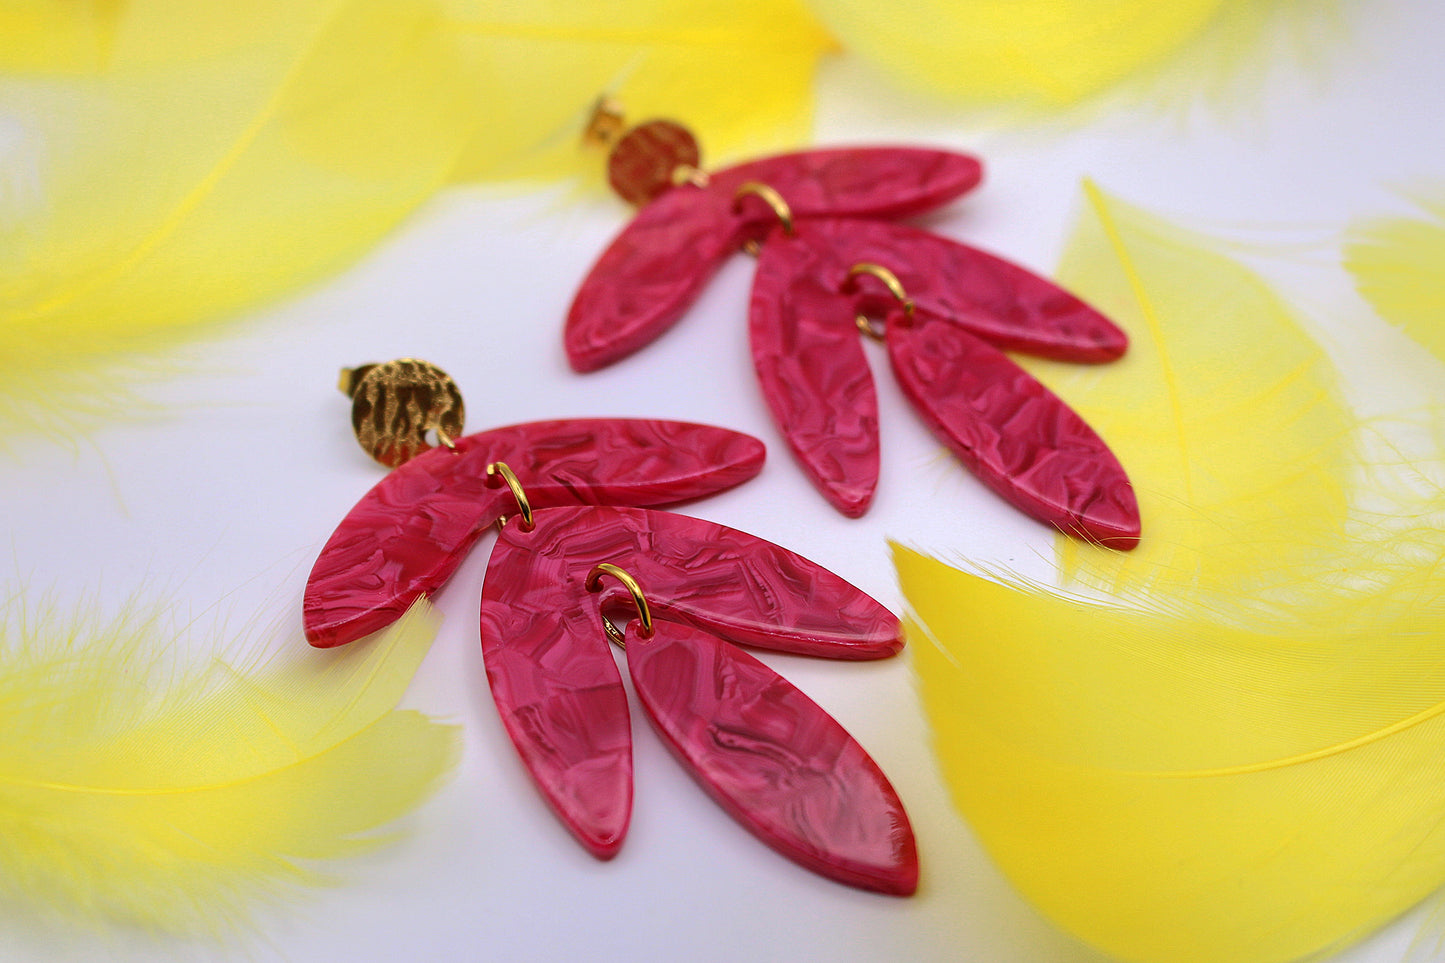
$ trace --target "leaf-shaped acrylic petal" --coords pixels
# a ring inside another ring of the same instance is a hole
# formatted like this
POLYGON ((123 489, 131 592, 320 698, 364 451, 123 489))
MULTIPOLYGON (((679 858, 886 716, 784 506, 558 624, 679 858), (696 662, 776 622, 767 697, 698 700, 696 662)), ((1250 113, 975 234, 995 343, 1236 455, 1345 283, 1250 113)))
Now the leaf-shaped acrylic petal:
MULTIPOLYGON (((825 259, 829 265, 826 284, 842 290, 849 267, 862 262, 876 263, 891 270, 918 311, 953 322, 1000 349, 1020 351, 1060 361, 1086 363, 1113 361, 1125 353, 1129 340, 1123 331, 1104 315, 1062 287, 1018 265, 978 249, 920 229, 886 222, 820 219, 800 226, 797 233, 819 251, 819 272, 825 259)), ((893 304, 893 296, 872 280, 858 278, 859 308, 869 316, 881 316, 893 304)))
POLYGON ((664 504, 712 494, 748 480, 760 471, 764 457, 763 443, 747 435, 710 426, 677 422, 621 419, 582 419, 522 424, 479 433, 457 440, 455 451, 439 447, 408 462, 383 478, 358 502, 329 539, 313 567, 304 598, 306 635, 313 645, 327 647, 349 642, 389 624, 421 594, 433 592, 445 582, 483 530, 516 507, 509 491, 485 473, 488 462, 505 461, 516 471, 534 507, 579 503, 664 504))
POLYGON ((564 343, 571 366, 581 373, 606 366, 652 342, 678 320, 740 242, 743 224, 732 211, 731 199, 687 185, 669 191, 643 208, 608 246, 585 278, 568 311, 564 343))
POLYGON ((982 178, 982 164, 970 155, 929 148, 884 146, 815 149, 765 157, 711 173, 707 190, 731 202, 738 188, 747 181, 765 182, 783 197, 795 218, 870 218, 893 219, 916 215, 946 204, 976 187, 982 178))
MULTIPOLYGON (((524 532, 516 519, 504 527, 489 561, 481 602, 481 643, 489 684, 502 722, 531 776, 556 815, 591 854, 604 860, 616 855, 624 840, 630 817, 632 794, 631 734, 626 695, 601 623, 597 599, 586 591, 568 557, 536 551, 536 531, 524 532)), ((539 523, 563 509, 549 509, 537 513, 539 523)))
POLYGON ((908 319, 897 309, 888 317, 887 336, 890 358, 902 390, 936 436, 988 486, 1022 511, 1069 534, 1122 550, 1136 546, 1140 536, 1140 517, 1132 486, 1120 463, 1098 435, 1073 411, 1044 386, 997 350, 955 325, 919 313, 908 319))
POLYGON ((972 189, 981 179, 981 164, 967 155, 921 148, 881 147, 815 150, 772 156, 713 173, 706 188, 682 185, 645 206, 604 251, 583 282, 568 312, 564 342, 572 368, 582 373, 604 367, 647 345, 675 323, 753 224, 771 225, 773 214, 759 202, 734 213, 734 193, 747 180, 763 180, 783 196, 795 217, 904 217, 941 205, 972 189))
MULTIPOLYGON (((691 624, 735 642, 768 649, 857 661, 892 656, 902 647, 901 628, 896 617, 873 598, 830 571, 774 543, 716 523, 664 511, 609 506, 605 507, 560 507, 536 512, 534 531, 515 535, 510 525, 501 537, 522 549, 556 560, 555 577, 581 585, 596 562, 613 562, 628 570, 642 585, 656 617, 691 624)), ((605 611, 629 603, 626 591, 606 581, 600 596, 605 611)))
POLYGON ((846 267, 838 270, 830 249, 813 244, 813 224, 791 237, 778 228, 770 234, 759 255, 749 309, 751 357, 774 421, 807 474, 832 505, 848 517, 858 517, 868 510, 879 476, 878 404, 873 379, 855 322, 852 301, 839 290, 846 267))
POLYGON ((875 761, 836 721, 795 687, 750 655, 697 629, 658 622, 651 637, 643 637, 636 622, 628 629, 627 660, 634 686, 651 720, 679 760, 724 809, 764 843, 812 871, 847 884, 896 895, 909 895, 916 889, 918 870, 916 846, 904 807, 875 761))

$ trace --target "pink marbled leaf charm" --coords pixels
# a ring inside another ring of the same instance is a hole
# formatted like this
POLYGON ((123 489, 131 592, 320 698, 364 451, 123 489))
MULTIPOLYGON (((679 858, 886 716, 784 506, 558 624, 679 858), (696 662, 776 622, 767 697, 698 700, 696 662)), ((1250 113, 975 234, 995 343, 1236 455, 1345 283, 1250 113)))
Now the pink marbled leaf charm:
POLYGON ((854 318, 852 299, 840 293, 848 265, 838 266, 829 247, 812 244, 812 224, 795 237, 773 230, 760 252, 749 307, 750 350, 760 386, 774 420, 798 462, 818 490, 845 516, 858 517, 866 512, 876 491, 879 474, 878 402, 874 382, 854 318))
POLYGON ((601 626, 601 613, 631 603, 625 591, 610 582, 596 595, 585 590, 588 573, 599 560, 620 563, 645 585, 656 617, 690 624, 741 643, 848 660, 892 656, 902 645, 901 628, 895 616, 870 597, 831 572, 775 544, 717 524, 668 512, 616 507, 554 507, 536 512, 530 532, 514 520, 502 530, 490 557, 481 602, 481 641, 489 682, 505 728, 542 793, 563 822, 593 855, 609 859, 621 844, 630 813, 631 763, 625 696, 601 626))
POLYGON ((533 506, 602 503, 662 505, 719 492, 755 476, 764 462, 764 446, 755 438, 725 429, 678 422, 622 419, 580 419, 522 424, 474 434, 458 440, 454 451, 439 447, 414 458, 385 476, 358 502, 329 539, 313 567, 304 597, 305 631, 312 646, 329 647, 349 642, 385 627, 401 615, 417 597, 443 585, 484 529, 515 508, 510 492, 485 474, 488 462, 507 461, 522 478, 533 506))
POLYGON ((896 306, 887 317, 886 339, 892 364, 901 388, 935 435, 988 486, 1022 511, 1071 535, 1121 550, 1136 547, 1140 534, 1140 518, 1132 486, 1117 458, 1083 419, 1028 373, 991 346, 958 327, 920 312, 909 318, 896 306))
POLYGON ((638 622, 628 628, 627 661, 635 689, 655 727, 684 766, 728 813, 766 844, 812 871, 847 884, 895 895, 911 895, 916 889, 918 870, 916 845, 904 807, 884 774, 863 748, 830 716, 795 687, 753 657, 696 629, 659 622, 652 637, 642 637, 638 622))
POLYGON ((731 199, 689 185, 670 190, 644 207, 607 247, 582 282, 568 311, 564 341, 569 363, 578 373, 600 369, 646 346, 676 323, 724 262, 740 246, 746 225, 732 210, 731 199))
MULTIPOLYGON (((1117 360, 1127 351, 1128 336, 1103 314, 1052 281, 987 252, 910 226, 873 221, 817 220, 798 227, 799 241, 814 249, 808 269, 815 272, 820 284, 835 290, 854 289, 847 281, 848 268, 863 261, 880 265, 893 272, 918 312, 957 324, 996 347, 1074 363, 1096 363, 1117 360)), ((855 306, 868 316, 880 316, 893 306, 892 297, 874 279, 858 278, 855 306)))
MULTIPOLYGON (((732 641, 767 649, 845 660, 866 660, 892 656, 904 646, 899 620, 876 600, 831 571, 779 545, 726 526, 674 513, 636 507, 554 507, 535 514, 535 528, 528 533, 508 524, 493 550, 493 564, 510 582, 547 582, 559 596, 547 605, 554 610, 562 596, 583 583, 593 564, 608 560, 627 568, 645 587, 656 617, 691 624, 732 641), (496 560, 500 555, 510 560, 504 568, 496 560)), ((598 597, 606 610, 627 600, 626 592, 608 582, 598 597)), ((511 599, 489 582, 487 598, 511 599)))
POLYGON ((750 233, 762 233, 772 222, 772 213, 755 201, 735 208, 734 193, 749 180, 765 181, 785 198, 796 218, 833 217, 897 218, 919 213, 947 202, 974 188, 981 178, 981 166, 975 158, 951 152, 904 146, 813 150, 764 158, 714 172, 705 188, 687 184, 669 190, 645 206, 603 252, 582 283, 568 311, 564 341, 570 364, 579 372, 593 371, 617 361, 653 341, 679 319, 724 261, 750 233))
MULTIPOLYGON (((632 796, 631 732, 625 690, 601 625, 597 598, 586 592, 575 571, 579 565, 561 554, 533 552, 535 531, 526 533, 515 519, 504 528, 490 557, 481 600, 481 644, 488 680, 502 722, 529 773, 554 812, 589 852, 601 859, 609 859, 622 847, 630 817, 632 796)), ((561 510, 549 509, 535 515, 540 523, 561 510)))
MULTIPOLYGON (((864 146, 815 149, 765 157, 712 172, 707 189, 730 204, 738 188, 747 181, 762 181, 783 195, 796 219, 822 218, 897 219, 923 213, 952 201, 976 187, 982 179, 982 166, 978 158, 955 152, 926 148, 895 146, 864 146)), ((757 212, 769 226, 774 220, 764 207, 757 212)))

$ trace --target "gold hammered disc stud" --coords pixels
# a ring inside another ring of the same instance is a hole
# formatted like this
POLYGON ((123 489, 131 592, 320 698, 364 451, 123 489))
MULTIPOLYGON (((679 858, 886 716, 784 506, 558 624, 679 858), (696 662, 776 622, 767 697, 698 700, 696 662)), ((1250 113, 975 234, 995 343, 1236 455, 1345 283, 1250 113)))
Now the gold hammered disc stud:
POLYGON ((342 369, 339 388, 352 399, 352 424, 357 439, 363 449, 381 464, 394 468, 433 447, 430 437, 434 434, 437 444, 455 449, 454 440, 463 434, 466 413, 460 391, 450 376, 433 364, 418 359, 404 358, 388 362, 342 369))
MULTIPOLYGON (((884 266, 871 262, 861 262, 850 267, 847 276, 851 284, 858 276, 866 275, 874 277, 881 282, 901 305, 906 317, 912 317, 915 309, 914 302, 907 296, 903 286, 895 274, 884 266)), ((860 331, 866 336, 876 341, 882 341, 885 333, 881 326, 862 313, 856 315, 855 322, 860 331)))
MULTIPOLYGON (((639 584, 631 574, 614 564, 604 562, 593 566, 586 579, 585 586, 589 592, 601 591, 601 576, 609 575, 621 582, 631 595, 641 624, 640 633, 644 638, 651 637, 654 632, 650 608, 639 584)), ((603 627, 610 640, 622 648, 626 647, 624 633, 609 620, 603 617, 603 627)))
MULTIPOLYGON (((486 471, 489 478, 499 476, 511 491, 517 504, 521 520, 519 524, 521 531, 528 532, 534 530, 533 510, 523 488, 515 474, 505 462, 499 461, 487 464, 486 471)), ((501 522, 505 525, 505 518, 501 522)))

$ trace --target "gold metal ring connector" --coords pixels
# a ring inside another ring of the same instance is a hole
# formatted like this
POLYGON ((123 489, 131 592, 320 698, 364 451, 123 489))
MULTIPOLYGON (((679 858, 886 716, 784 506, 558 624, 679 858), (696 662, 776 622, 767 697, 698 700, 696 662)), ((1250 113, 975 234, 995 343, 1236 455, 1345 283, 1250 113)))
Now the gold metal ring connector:
POLYGON ((512 493, 517 503, 521 518, 520 527, 523 532, 529 532, 535 529, 533 511, 525 492, 515 474, 505 462, 498 461, 488 464, 486 470, 488 477, 500 476, 512 493))
MULTIPOLYGON (((915 306, 913 300, 908 297, 903 286, 897 277, 890 269, 872 262, 861 262, 851 266, 847 274, 849 281, 861 275, 869 275, 879 280, 900 303, 906 317, 913 317, 915 306)), ((859 313, 855 319, 855 323, 864 335, 876 341, 882 341, 885 333, 865 315, 859 313)))
MULTIPOLYGON (((630 573, 614 564, 603 562, 594 566, 589 573, 584 585, 590 593, 601 590, 601 578, 604 574, 612 576, 622 583, 632 597, 641 626, 642 637, 652 637, 654 630, 650 608, 640 586, 630 573)), ((604 629, 609 638, 620 647, 625 648, 624 633, 604 617, 603 622, 604 629)))
MULTIPOLYGON (((734 195, 733 208, 736 212, 743 197, 756 196, 765 202, 772 210, 777 217, 786 235, 794 234, 792 211, 780 193, 767 184, 759 181, 748 181, 739 186, 734 195)), ((748 239, 743 246, 746 252, 756 256, 761 248, 757 239, 748 239)))

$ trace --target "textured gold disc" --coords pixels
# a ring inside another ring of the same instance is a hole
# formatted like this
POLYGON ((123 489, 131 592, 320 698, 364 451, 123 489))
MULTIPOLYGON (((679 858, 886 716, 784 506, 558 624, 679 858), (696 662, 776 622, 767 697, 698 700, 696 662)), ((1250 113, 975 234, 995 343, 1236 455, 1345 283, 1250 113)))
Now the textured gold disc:
POLYGON ((409 358, 343 370, 340 387, 353 398, 352 423, 359 444, 377 461, 389 467, 395 467, 433 447, 429 434, 439 443, 449 447, 463 433, 465 418, 464 406, 459 389, 449 375, 429 362, 409 358))

